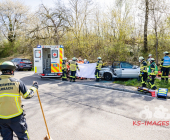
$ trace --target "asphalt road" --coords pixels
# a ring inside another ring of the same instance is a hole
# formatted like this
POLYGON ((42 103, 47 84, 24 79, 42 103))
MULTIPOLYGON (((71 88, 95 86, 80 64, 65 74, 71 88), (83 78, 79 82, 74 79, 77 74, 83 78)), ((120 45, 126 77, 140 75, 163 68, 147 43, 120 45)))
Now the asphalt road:
MULTIPOLYGON (((28 88, 31 87, 33 81, 38 81, 39 85, 39 92, 44 110, 45 114, 51 137, 55 140, 170 140, 170 124, 167 123, 170 121, 170 111, 166 112, 167 114, 157 111, 163 111, 159 108, 161 104, 163 107, 169 109, 170 105, 169 104, 170 100, 158 100, 154 98, 148 96, 140 95, 134 93, 118 91, 116 90, 106 89, 83 85, 85 80, 73 83, 67 82, 63 82, 59 79, 42 79, 37 75, 32 72, 23 71, 23 72, 15 72, 15 78, 22 80, 28 88), (149 125, 145 125, 145 120, 154 123, 154 121, 162 125, 163 126, 149 125), (148 106, 149 110, 142 112, 145 106, 148 106), (142 122, 138 122, 139 127, 137 124, 137 120, 142 122), (139 123, 144 123, 144 124, 139 125, 139 123)), ((35 95, 33 98, 26 100, 23 99, 24 108, 26 111, 26 118, 27 120, 29 133, 31 140, 43 140, 43 137, 47 134, 45 127, 37 96, 35 95)), ((89 83, 93 83, 93 81, 89 81, 89 83)), ((163 110, 164 112, 167 110, 163 110)))

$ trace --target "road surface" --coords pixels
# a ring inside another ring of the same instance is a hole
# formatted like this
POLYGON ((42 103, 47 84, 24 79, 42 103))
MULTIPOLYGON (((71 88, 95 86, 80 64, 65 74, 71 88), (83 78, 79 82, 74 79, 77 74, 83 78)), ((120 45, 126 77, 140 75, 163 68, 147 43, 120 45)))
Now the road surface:
MULTIPOLYGON (((28 88, 31 87, 33 81, 38 81, 39 85, 39 92, 44 110, 45 114, 51 137, 55 140, 169 140, 170 138, 170 110, 164 114, 165 110, 161 113, 158 111, 163 111, 159 108, 169 109, 170 105, 169 104, 170 100, 160 100, 148 96, 140 95, 133 93, 101 88, 89 86, 83 84, 88 81, 78 81, 74 83, 67 82, 63 82, 59 79, 42 79, 37 75, 32 72, 22 71, 20 72, 16 72, 14 77, 21 80, 25 83, 28 88), (146 106, 148 110, 143 111, 146 106), (155 125, 154 122, 160 125, 158 126, 155 125), (148 120, 150 124, 147 125, 148 120)), ((31 140, 43 140, 43 137, 47 134, 45 127, 37 96, 34 96, 33 98, 26 100, 23 99, 24 108, 26 111, 26 118, 27 120, 29 133, 31 140)), ((94 83, 92 80, 88 83, 94 83)))

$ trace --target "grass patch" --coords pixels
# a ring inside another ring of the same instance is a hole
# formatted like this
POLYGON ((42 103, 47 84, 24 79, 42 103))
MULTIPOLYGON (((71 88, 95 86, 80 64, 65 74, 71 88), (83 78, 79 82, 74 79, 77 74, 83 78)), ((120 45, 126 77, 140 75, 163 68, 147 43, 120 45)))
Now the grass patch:
MULTIPOLYGON (((131 86, 138 87, 142 85, 141 82, 136 79, 128 79, 130 80, 126 79, 119 79, 121 80, 117 80, 112 83, 114 83, 123 85, 127 86, 131 86)), ((170 90, 170 79, 168 83, 160 80, 161 79, 155 79, 155 84, 157 87, 158 88, 167 88, 168 90, 169 92, 170 90)), ((147 82, 147 87, 149 87, 148 84, 147 82)))

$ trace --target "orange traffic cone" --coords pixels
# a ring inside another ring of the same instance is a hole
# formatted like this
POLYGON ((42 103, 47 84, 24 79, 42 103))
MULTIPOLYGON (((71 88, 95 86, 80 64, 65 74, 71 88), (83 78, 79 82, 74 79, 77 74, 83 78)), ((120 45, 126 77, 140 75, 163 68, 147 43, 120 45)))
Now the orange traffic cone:
POLYGON ((155 90, 151 90, 150 92, 152 96, 152 97, 156 97, 156 91, 155 90))

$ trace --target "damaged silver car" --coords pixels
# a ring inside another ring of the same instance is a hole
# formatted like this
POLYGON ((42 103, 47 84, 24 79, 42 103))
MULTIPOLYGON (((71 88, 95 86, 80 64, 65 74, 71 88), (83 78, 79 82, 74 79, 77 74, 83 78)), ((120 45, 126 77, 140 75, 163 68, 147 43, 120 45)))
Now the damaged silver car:
POLYGON ((113 63, 112 66, 106 66, 102 67, 101 72, 100 70, 100 74, 101 78, 103 78, 108 81, 110 80, 114 80, 116 78, 137 78, 138 80, 140 73, 140 67, 137 66, 129 63, 127 62, 126 62, 117 61, 113 63))

